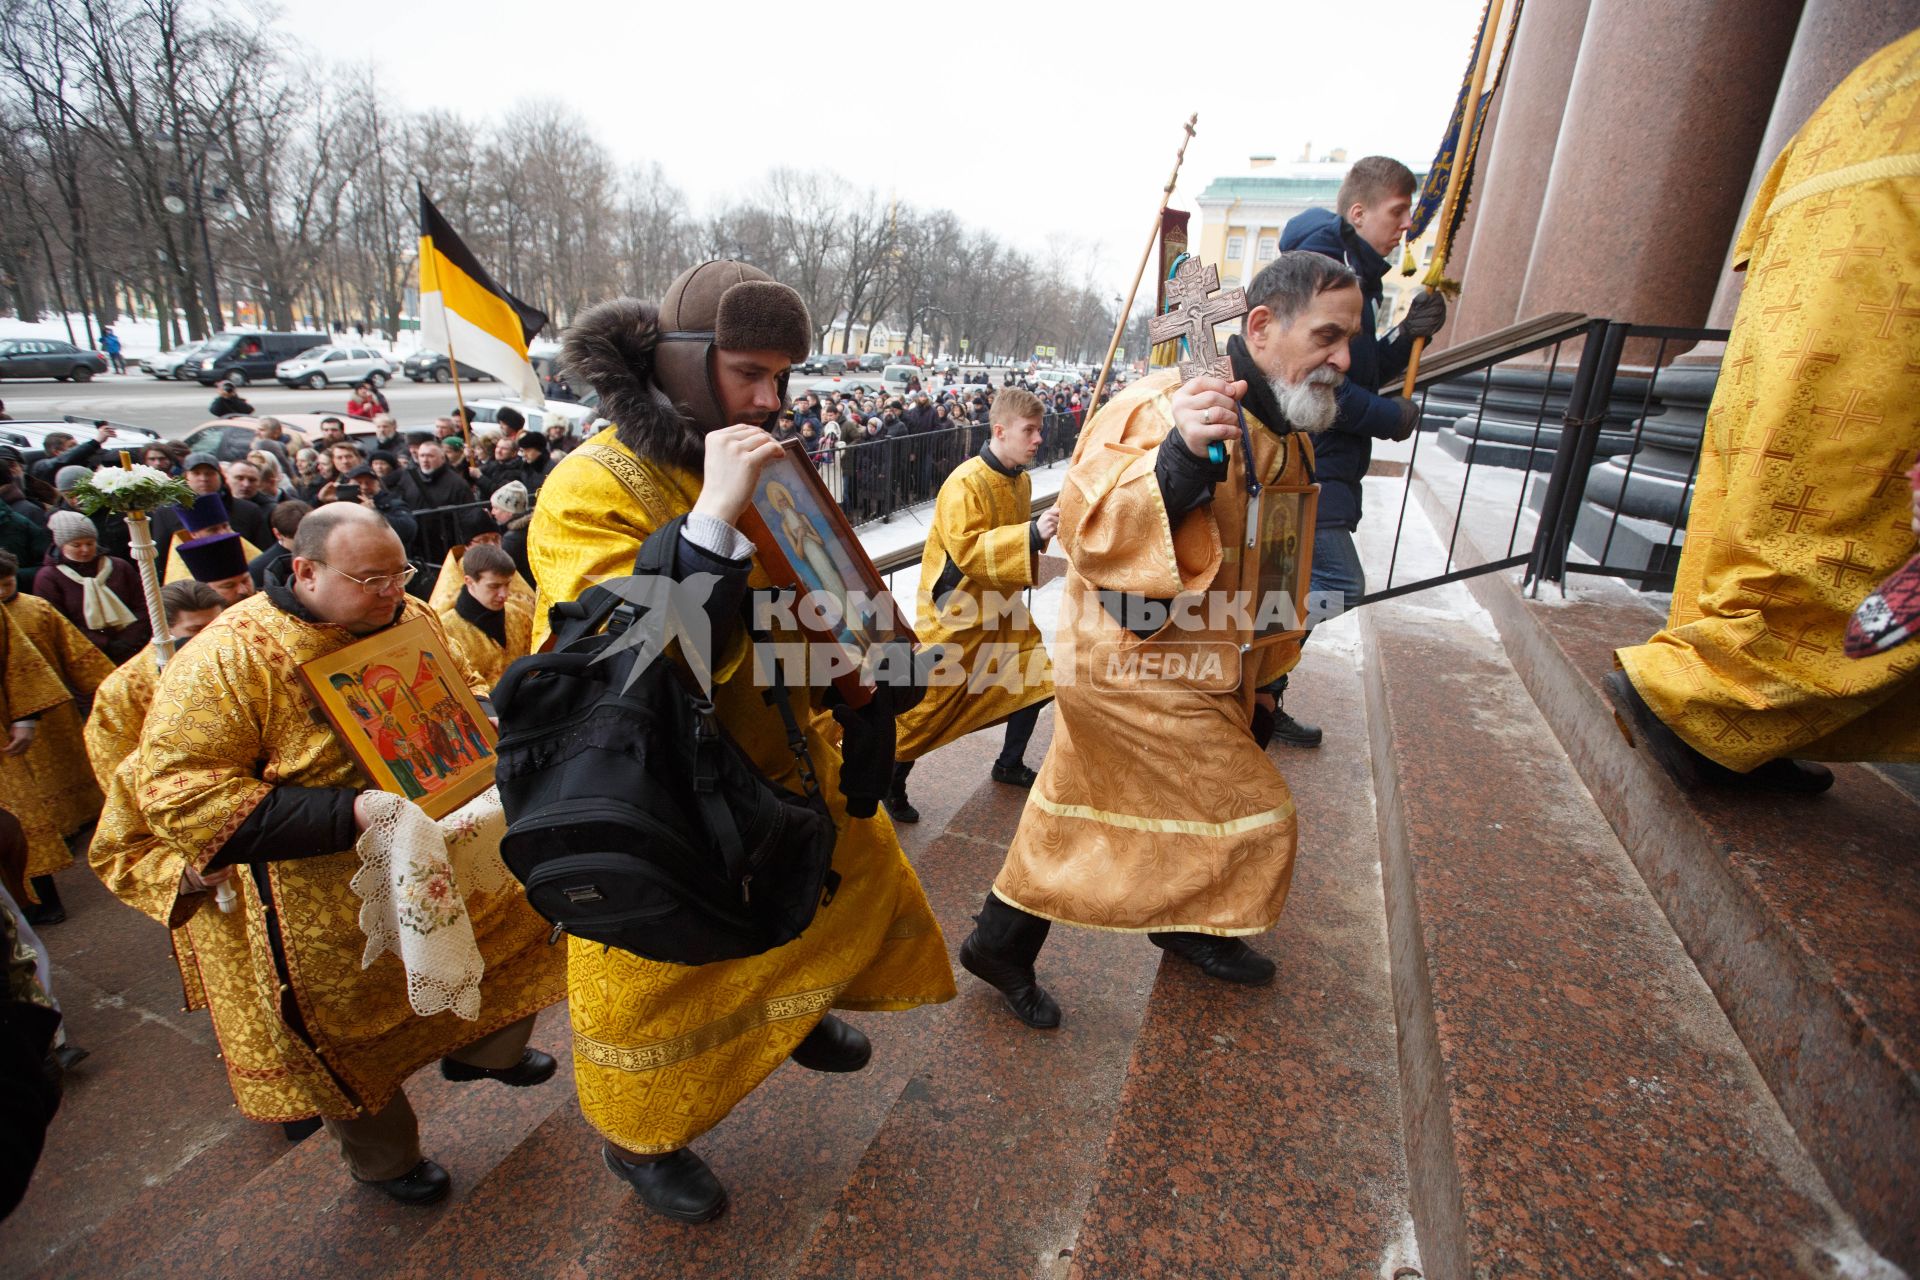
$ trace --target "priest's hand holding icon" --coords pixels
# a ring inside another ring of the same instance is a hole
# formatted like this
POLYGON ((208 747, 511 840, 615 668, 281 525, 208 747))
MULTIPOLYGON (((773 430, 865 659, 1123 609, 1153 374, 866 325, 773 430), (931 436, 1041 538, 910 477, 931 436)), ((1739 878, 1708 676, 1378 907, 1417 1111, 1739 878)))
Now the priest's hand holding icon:
POLYGON ((703 486, 692 511, 734 525, 751 500, 755 483, 762 467, 782 454, 782 445, 761 427, 738 423, 706 435, 703 486))
POLYGON ((1239 436, 1239 402, 1248 387, 1244 380, 1230 382, 1217 377, 1202 375, 1189 380, 1171 395, 1171 406, 1173 421, 1189 452, 1197 457, 1206 458, 1209 444, 1226 441, 1239 436))

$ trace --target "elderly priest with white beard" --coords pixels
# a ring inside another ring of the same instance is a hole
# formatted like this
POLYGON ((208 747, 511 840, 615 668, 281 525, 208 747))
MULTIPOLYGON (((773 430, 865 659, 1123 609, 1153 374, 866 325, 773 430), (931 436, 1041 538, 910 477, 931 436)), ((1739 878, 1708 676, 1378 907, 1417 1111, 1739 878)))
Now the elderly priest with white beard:
POLYGON ((1298 662, 1297 642, 1255 648, 1225 679, 1147 677, 1181 667, 1174 653, 1238 655, 1246 624, 1218 605, 1243 590, 1242 556, 1253 485, 1276 490, 1312 484, 1311 434, 1332 424, 1350 339, 1361 327, 1362 294, 1353 271, 1316 253, 1282 253, 1248 284, 1243 334, 1228 341, 1234 380, 1164 371, 1132 385, 1089 421, 1060 496, 1058 536, 1070 565, 1055 654, 1059 682, 1054 736, 1008 855, 960 956, 964 968, 1001 991, 1011 1011, 1032 1027, 1058 1026, 1060 1007, 1036 981, 1035 962, 1052 922, 1139 934, 1218 980, 1256 985, 1271 981, 1276 967, 1242 940, 1276 925, 1290 885, 1296 839, 1295 812, 1287 785, 1252 733, 1254 691, 1298 662), (1129 667, 1108 661, 1115 652, 1139 658, 1129 667))

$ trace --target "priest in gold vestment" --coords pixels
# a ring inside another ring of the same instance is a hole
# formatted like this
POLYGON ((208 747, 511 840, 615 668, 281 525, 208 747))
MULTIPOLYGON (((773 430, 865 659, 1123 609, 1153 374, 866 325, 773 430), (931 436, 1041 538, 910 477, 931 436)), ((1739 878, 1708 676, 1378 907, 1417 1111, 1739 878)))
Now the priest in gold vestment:
POLYGON ((363 968, 359 897, 349 885, 361 862, 352 848, 367 819, 361 799, 370 782, 352 754, 323 723, 298 667, 404 620, 433 615, 403 590, 412 572, 399 540, 376 512, 342 502, 312 513, 297 532, 289 582, 232 606, 183 649, 162 673, 133 759, 100 824, 94 860, 111 892, 160 922, 189 928, 233 1093, 244 1115, 283 1124, 318 1116, 340 1147, 353 1177, 406 1204, 429 1203, 447 1194, 449 1175, 420 1151, 417 1121, 401 1087, 408 1074, 437 1059, 446 1078, 533 1086, 552 1076, 554 1059, 526 1047, 535 1014, 562 996, 562 958, 516 884, 466 902, 485 969, 480 1017, 469 1023, 449 1011, 422 1018, 409 1006, 407 973, 390 951, 363 968), (222 882, 238 896, 230 915, 207 904, 222 882))
POLYGON ((1814 761, 1920 761, 1920 648, 1911 643, 1856 660, 1842 651, 1848 621, 1863 599, 1915 551, 1906 474, 1920 457, 1920 404, 1915 375, 1920 343, 1920 110, 1920 30, 1870 56, 1840 84, 1778 157, 1757 192, 1734 256, 1748 274, 1709 414, 1668 625, 1642 645, 1621 649, 1606 685, 1630 741, 1641 741, 1681 783, 1815 793, 1832 785, 1833 773, 1814 761))
POLYGON ((519 576, 511 558, 496 545, 477 543, 464 549, 464 558, 454 558, 460 547, 449 552, 448 564, 460 566, 455 572, 462 585, 451 604, 437 611, 440 622, 456 657, 474 670, 488 690, 497 684, 507 665, 528 654, 533 615, 529 606, 515 597, 513 586, 519 576))
MULTIPOLYGON (((0 607, 0 711, 8 738, 0 747, 0 806, 19 821, 26 843, 27 867, 54 865, 67 853, 60 817, 54 805, 58 788, 33 763, 44 719, 57 709, 72 706, 72 697, 60 674, 22 629, 11 610, 0 607)), ((31 910, 23 901, 23 912, 31 910)))
POLYGON ((1039 552, 1058 528, 1058 508, 1031 517, 1031 481, 1022 469, 1036 458, 1043 436, 1045 407, 1030 391, 1007 387, 996 396, 989 415, 991 434, 978 455, 957 467, 942 484, 922 558, 915 631, 922 647, 941 653, 924 698, 899 718, 893 788, 885 803, 894 821, 917 822, 905 785, 914 761, 945 744, 980 729, 1006 723, 1002 749, 990 773, 995 781, 1029 788, 1037 775, 1024 763, 1024 753, 1042 709, 1053 693, 1052 672, 1039 628, 1022 601, 1020 593, 1036 584, 1039 552))
POLYGON ((102 795, 94 783, 85 752, 80 702, 89 701, 100 684, 114 669, 112 661, 48 601, 19 590, 18 565, 10 553, 0 552, 0 604, 12 615, 22 636, 39 650, 72 695, 68 701, 50 708, 39 720, 35 739, 22 758, 24 774, 39 792, 51 826, 29 827, 28 893, 33 905, 22 904, 32 925, 59 923, 66 916, 52 875, 73 862, 66 840, 82 831, 100 812, 102 795))
MULTIPOLYGON (((723 1211, 727 1197, 718 1179, 690 1146, 788 1058, 814 1070, 858 1071, 871 1054, 866 1038, 828 1010, 901 1010, 952 998, 953 980, 940 928, 885 816, 872 810, 885 786, 885 758, 864 818, 851 817, 839 788, 842 759, 815 689, 788 692, 839 835, 832 862, 841 886, 800 937, 763 955, 693 967, 654 962, 617 949, 569 938, 569 991, 577 1088, 584 1116, 608 1141, 602 1157, 650 1209, 680 1221, 703 1222, 723 1211)), ((810 350, 811 326, 798 295, 745 264, 711 261, 681 274, 659 307, 624 299, 592 307, 563 336, 563 362, 574 382, 592 384, 610 426, 560 462, 544 484, 530 529, 530 556, 539 596, 533 645, 543 644, 549 605, 577 598, 600 579, 630 575, 641 544, 663 530, 673 538, 675 571, 710 573, 717 579, 713 701, 724 729, 775 785, 799 790, 798 772, 779 714, 766 703, 734 604, 771 583, 735 524, 761 465, 780 451, 765 429, 782 405, 788 367, 810 350)))
POLYGON ((1004 863, 959 957, 965 968, 1001 991, 1011 1012, 1033 1027, 1058 1026, 1061 1008, 1037 981, 1035 963, 1052 921, 1137 934, 1221 980, 1252 984, 1270 982, 1275 966, 1242 940, 1277 923, 1290 885, 1296 841, 1296 816, 1287 784, 1252 734, 1253 693, 1298 660, 1298 643, 1274 642, 1237 661, 1248 624, 1228 606, 1245 588, 1243 555, 1252 479, 1263 487, 1307 485, 1311 476, 1310 434, 1332 424, 1350 337, 1359 329, 1362 300, 1355 274, 1330 258, 1299 251, 1281 254, 1248 284, 1244 334, 1228 341, 1235 382, 1161 372, 1128 387, 1087 423, 1061 494, 1059 540, 1070 565, 1055 648, 1059 676, 1053 740, 1004 863), (1212 443, 1223 444, 1224 461, 1209 458, 1212 443))

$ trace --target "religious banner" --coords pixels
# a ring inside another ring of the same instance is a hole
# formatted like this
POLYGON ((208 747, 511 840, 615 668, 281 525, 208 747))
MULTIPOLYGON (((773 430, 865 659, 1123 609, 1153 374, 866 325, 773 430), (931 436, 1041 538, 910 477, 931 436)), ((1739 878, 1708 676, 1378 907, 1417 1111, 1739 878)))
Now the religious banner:
MULTIPOLYGON (((1187 212, 1169 208, 1162 210, 1160 237, 1159 270, 1156 280, 1156 299, 1154 311, 1155 316, 1164 315, 1168 308, 1167 289, 1181 263, 1187 259, 1189 240, 1188 228, 1191 215, 1187 212)), ((1180 352, 1179 344, 1171 341, 1155 345, 1150 351, 1149 368, 1170 367, 1178 363, 1180 352)))
MULTIPOLYGON (((1513 0, 1498 63, 1490 75, 1483 70, 1483 44, 1497 34, 1498 4, 1490 4, 1484 11, 1467 63, 1467 70, 1436 154, 1427 171, 1411 212, 1412 225, 1405 237, 1410 242, 1420 239, 1434 218, 1441 214, 1456 165, 1461 169, 1460 190, 1446 216, 1447 224, 1439 236, 1442 242, 1450 241, 1467 206, 1468 188, 1491 101, 1502 76, 1524 0, 1513 0), (1471 119, 1467 107, 1472 100, 1471 119), (1481 81, 1476 92, 1476 77, 1481 81)), ((1435 253, 1435 264, 1443 264, 1445 253, 1435 253)), ((1427 282, 1431 288, 1437 279, 1427 282)))
POLYGON ((379 789, 401 795, 417 804, 431 818, 441 818, 493 785, 496 735, 493 726, 456 671, 428 618, 421 616, 302 665, 299 672, 337 734, 379 789))
MULTIPOLYGON (((819 658, 820 670, 852 707, 864 706, 873 696, 876 664, 896 655, 910 656, 918 641, 837 502, 830 495, 799 440, 788 440, 783 456, 762 468, 751 500, 738 525, 752 543, 775 586, 796 591, 793 619, 810 642, 805 670, 810 684, 819 658)), ((801 682, 789 674, 789 685, 801 682)))

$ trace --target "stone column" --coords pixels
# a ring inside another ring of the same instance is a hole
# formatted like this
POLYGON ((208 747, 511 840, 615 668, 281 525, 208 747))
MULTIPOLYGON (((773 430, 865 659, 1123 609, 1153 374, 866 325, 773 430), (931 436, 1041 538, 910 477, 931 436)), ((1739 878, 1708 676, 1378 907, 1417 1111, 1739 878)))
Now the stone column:
POLYGON ((1707 323, 1715 327, 1731 327, 1745 275, 1731 270, 1732 249, 1755 190, 1785 146, 1830 92, 1868 56, 1907 33, 1920 18, 1906 5, 1880 0, 1807 0, 1742 203, 1740 223, 1733 230, 1707 323))
POLYGON ((1803 0, 1592 0, 1516 314, 1569 310, 1648 324, 1697 325, 1705 322, 1803 0))
POLYGON ((1453 258, 1463 291, 1444 335, 1453 345, 1513 323, 1540 212, 1589 7, 1589 0, 1530 0, 1523 11, 1504 79, 1494 101, 1500 124, 1479 164, 1467 220, 1474 225, 1473 245, 1460 245, 1453 258))

